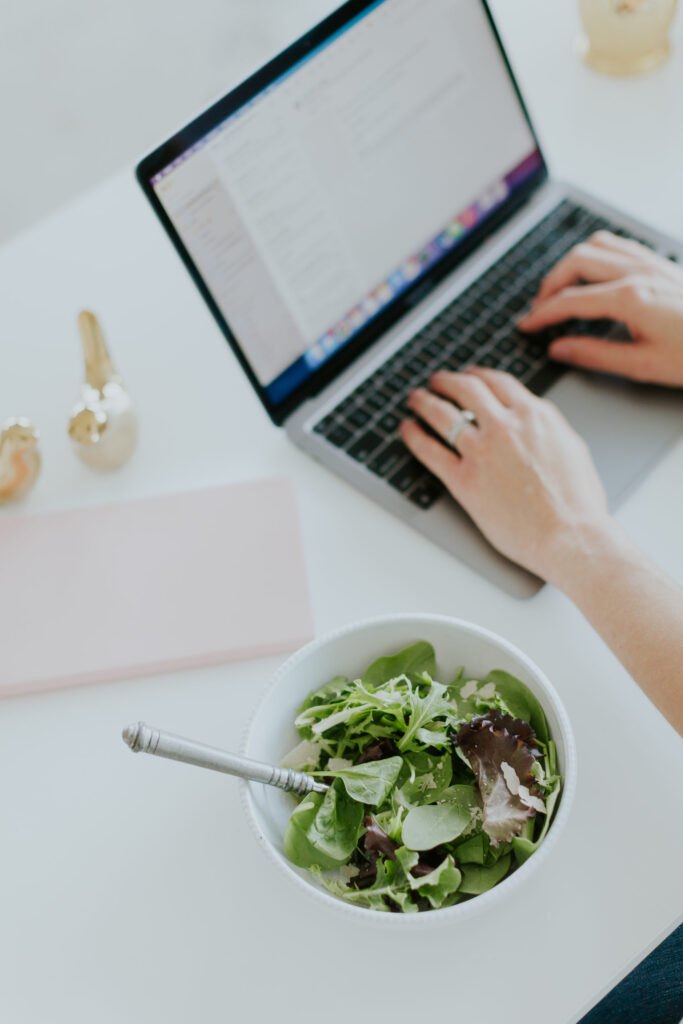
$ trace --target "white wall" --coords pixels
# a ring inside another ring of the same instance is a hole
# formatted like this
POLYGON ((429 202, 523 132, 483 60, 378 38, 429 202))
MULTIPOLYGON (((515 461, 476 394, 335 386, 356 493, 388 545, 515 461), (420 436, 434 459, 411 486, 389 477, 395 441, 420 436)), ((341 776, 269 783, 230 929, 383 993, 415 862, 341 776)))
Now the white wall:
POLYGON ((115 0, 4 0, 0 5, 0 243, 149 149, 337 5, 334 0, 115 0))

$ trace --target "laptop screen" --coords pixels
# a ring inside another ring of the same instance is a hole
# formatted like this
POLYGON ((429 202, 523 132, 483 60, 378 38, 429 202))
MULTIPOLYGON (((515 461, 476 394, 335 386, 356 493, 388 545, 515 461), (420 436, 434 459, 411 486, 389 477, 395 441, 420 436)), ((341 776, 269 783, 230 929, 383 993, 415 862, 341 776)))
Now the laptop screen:
POLYGON ((288 399, 317 371, 456 247, 542 165, 542 161, 483 4, 469 0, 376 0, 192 143, 149 181, 271 407, 288 399))

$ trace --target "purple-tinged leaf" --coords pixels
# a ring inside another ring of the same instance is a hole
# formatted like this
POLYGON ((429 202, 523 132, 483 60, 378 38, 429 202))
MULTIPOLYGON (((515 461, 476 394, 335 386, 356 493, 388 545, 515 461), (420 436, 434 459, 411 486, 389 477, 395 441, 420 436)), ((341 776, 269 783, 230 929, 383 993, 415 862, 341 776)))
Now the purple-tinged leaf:
POLYGON ((527 723, 493 709, 483 715, 475 717, 460 728, 455 741, 467 758, 476 777, 479 794, 483 805, 482 829, 489 837, 495 848, 501 842, 508 842, 521 834, 527 820, 537 812, 545 809, 538 786, 531 772, 538 751, 535 745, 535 733, 527 723))

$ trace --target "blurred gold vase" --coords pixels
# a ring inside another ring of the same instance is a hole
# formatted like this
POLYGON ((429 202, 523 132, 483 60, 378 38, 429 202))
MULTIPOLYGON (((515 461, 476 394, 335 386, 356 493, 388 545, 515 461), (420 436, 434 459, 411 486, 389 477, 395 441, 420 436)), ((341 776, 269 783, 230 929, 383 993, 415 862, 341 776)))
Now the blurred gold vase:
POLYGON ((587 64, 598 71, 619 75, 637 74, 654 69, 666 61, 670 53, 669 31, 675 12, 677 0, 580 0, 580 10, 585 36, 581 43, 582 53, 587 64))

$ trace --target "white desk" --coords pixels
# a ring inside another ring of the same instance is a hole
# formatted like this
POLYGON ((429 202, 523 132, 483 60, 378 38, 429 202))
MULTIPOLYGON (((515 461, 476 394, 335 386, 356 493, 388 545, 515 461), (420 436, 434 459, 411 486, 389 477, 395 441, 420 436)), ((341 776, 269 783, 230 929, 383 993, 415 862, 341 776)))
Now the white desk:
MULTIPOLYGON (((31 511, 98 503, 276 473, 290 474, 298 490, 317 631, 321 633, 352 619, 399 610, 436 611, 471 618, 509 637, 539 662, 561 692, 576 733, 579 759, 578 795, 562 842, 528 887, 509 899, 505 912, 413 937, 368 932, 306 904, 256 848, 230 779, 131 755, 120 740, 120 727, 136 718, 234 749, 277 661, 272 659, 6 701, 0 707, 0 807, 0 1013, 7 1024, 110 1024, 219 1019, 341 1024, 384 1010, 398 1024, 434 1016, 487 1024, 527 1022, 530 1006, 542 1024, 568 1024, 675 925, 683 901, 679 739, 564 597, 547 587, 529 603, 517 602, 436 549, 297 451, 269 422, 127 170, 0 252, 0 413, 32 416, 43 430, 44 473, 25 507, 31 511), (63 428, 81 376, 74 315, 84 305, 99 312, 118 364, 143 412, 142 444, 136 457, 116 475, 95 476, 70 455, 63 428)), ((679 98, 683 91, 683 24, 677 24, 678 57, 656 76, 638 81, 603 80, 584 70, 573 55, 574 3, 497 0, 501 26, 554 169, 682 235, 683 209, 679 192, 683 154, 679 98)), ((677 445, 619 513, 636 539, 676 577, 683 580, 683 444, 677 445)))

